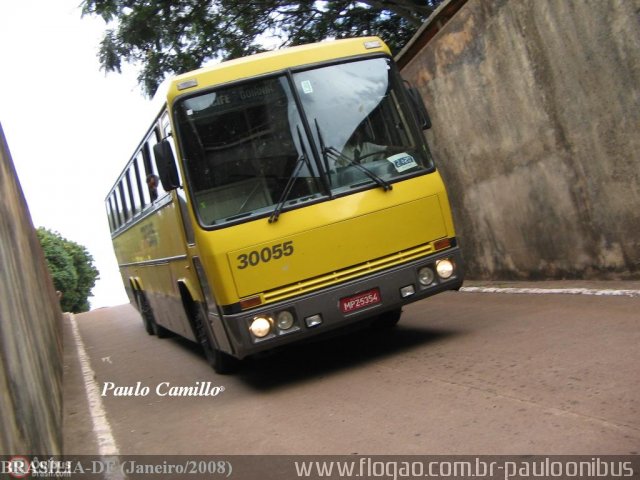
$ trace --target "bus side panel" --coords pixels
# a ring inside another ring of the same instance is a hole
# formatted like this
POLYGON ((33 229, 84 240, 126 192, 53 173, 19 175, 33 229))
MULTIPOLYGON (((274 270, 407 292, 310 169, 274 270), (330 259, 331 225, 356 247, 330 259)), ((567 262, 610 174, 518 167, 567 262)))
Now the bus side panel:
POLYGON ((189 263, 181 220, 177 206, 171 195, 155 202, 160 206, 157 211, 144 217, 114 238, 114 247, 125 285, 129 285, 131 276, 137 278, 153 310, 155 321, 162 326, 189 339, 195 340, 189 320, 185 312, 177 282, 189 272, 189 263))

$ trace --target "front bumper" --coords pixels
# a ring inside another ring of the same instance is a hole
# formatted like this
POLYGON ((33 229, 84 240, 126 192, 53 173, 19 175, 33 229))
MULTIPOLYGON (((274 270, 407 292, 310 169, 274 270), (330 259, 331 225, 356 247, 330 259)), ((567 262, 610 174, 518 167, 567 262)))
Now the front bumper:
POLYGON ((371 319, 387 311, 395 310, 405 305, 447 290, 457 290, 462 286, 464 269, 461 253, 458 247, 453 248, 395 267, 292 299, 236 314, 223 316, 223 321, 229 340, 232 351, 227 352, 240 358, 291 343, 296 342, 362 321, 371 319), (255 338, 249 331, 250 322, 257 316, 263 315, 268 316, 283 309, 293 313, 296 319, 296 325, 284 333, 277 330, 262 339, 255 338), (434 266, 437 261, 443 259, 451 259, 455 265, 455 273, 450 279, 442 280, 436 274, 436 280, 430 285, 424 288, 418 281, 418 270, 425 266, 434 266), (346 314, 341 311, 340 299, 378 288, 382 300, 378 303, 346 314), (310 327, 306 326, 305 318, 320 315, 323 323, 310 327), (402 297, 400 289, 413 284, 416 293, 408 297, 402 297))

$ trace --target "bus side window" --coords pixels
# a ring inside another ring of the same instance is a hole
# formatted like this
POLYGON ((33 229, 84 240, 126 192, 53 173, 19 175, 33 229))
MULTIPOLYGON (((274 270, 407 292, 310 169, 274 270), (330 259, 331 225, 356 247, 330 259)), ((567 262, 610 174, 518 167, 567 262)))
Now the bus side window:
MULTIPOLYGON (((158 171, 154 155, 153 154, 153 146, 158 143, 154 130, 148 139, 146 143, 146 147, 149 155, 151 169, 151 173, 157 176, 158 175, 158 171)), ((157 198, 162 197, 166 193, 162 186, 161 182, 158 179, 157 186, 157 198)))
POLYGON ((146 179, 147 179, 147 175, 146 170, 144 165, 144 161, 142 152, 139 152, 136 156, 133 164, 137 182, 137 186, 141 200, 141 207, 143 208, 151 203, 149 192, 146 179))
MULTIPOLYGON (((167 140, 171 146, 171 150, 173 153, 173 158, 177 160, 178 156, 176 154, 176 145, 173 139, 173 134, 171 128, 171 123, 169 120, 169 114, 165 111, 160 120, 161 132, 163 140, 167 140)), ((176 164, 176 169, 178 172, 178 181, 182 186, 182 174, 180 170, 176 164)))
POLYGON ((140 197, 137 178, 135 166, 132 164, 128 170, 128 176, 129 184, 131 191, 132 208, 132 212, 134 216, 142 210, 141 200, 140 197))
MULTIPOLYGON (((171 147, 173 154, 174 159, 177 159, 175 143, 173 138, 171 126, 168 113, 166 111, 161 118, 161 127, 162 139, 166 139, 169 143, 171 147)), ((180 168, 177 168, 179 182, 181 186, 183 184, 181 176, 180 168)))
POLYGON ((128 220, 132 219, 135 213, 134 206, 132 201, 132 197, 131 193, 132 191, 128 173, 126 170, 123 177, 123 182, 126 196, 127 208, 127 214, 128 220))
POLYGON ((107 205, 108 218, 111 232, 113 232, 117 227, 116 221, 116 217, 111 196, 110 196, 107 201, 107 205))
POLYGON ((167 112, 166 112, 162 115, 161 122, 161 135, 162 139, 166 138, 172 134, 170 122, 169 117, 167 112))
POLYGON ((123 177, 119 183, 119 190, 121 202, 122 210, 121 208, 122 214, 123 223, 125 223, 129 220, 130 216, 130 203, 127 186, 125 185, 125 181, 126 177, 123 177))
POLYGON ((115 220, 116 228, 118 228, 124 223, 122 217, 122 213, 120 207, 119 200, 118 202, 117 190, 113 190, 115 191, 112 194, 112 201, 113 199, 114 208, 115 220))

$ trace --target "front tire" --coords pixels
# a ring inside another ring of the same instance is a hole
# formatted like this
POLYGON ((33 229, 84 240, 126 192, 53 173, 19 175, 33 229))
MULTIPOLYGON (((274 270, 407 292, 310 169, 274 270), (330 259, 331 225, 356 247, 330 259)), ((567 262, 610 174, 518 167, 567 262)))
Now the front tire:
POLYGON ((214 344, 211 338, 205 323, 207 319, 202 307, 194 305, 194 320, 197 338, 200 345, 209 364, 217 374, 228 374, 235 373, 240 366, 241 361, 230 355, 215 348, 214 344))

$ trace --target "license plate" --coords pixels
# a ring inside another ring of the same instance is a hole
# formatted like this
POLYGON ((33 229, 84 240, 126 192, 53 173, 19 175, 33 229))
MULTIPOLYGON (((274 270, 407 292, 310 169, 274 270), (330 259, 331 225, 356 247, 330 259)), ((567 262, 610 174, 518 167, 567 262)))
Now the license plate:
POLYGON ((342 312, 346 314, 361 309, 381 303, 381 296, 378 287, 370 290, 351 296, 340 299, 340 307, 342 312))

